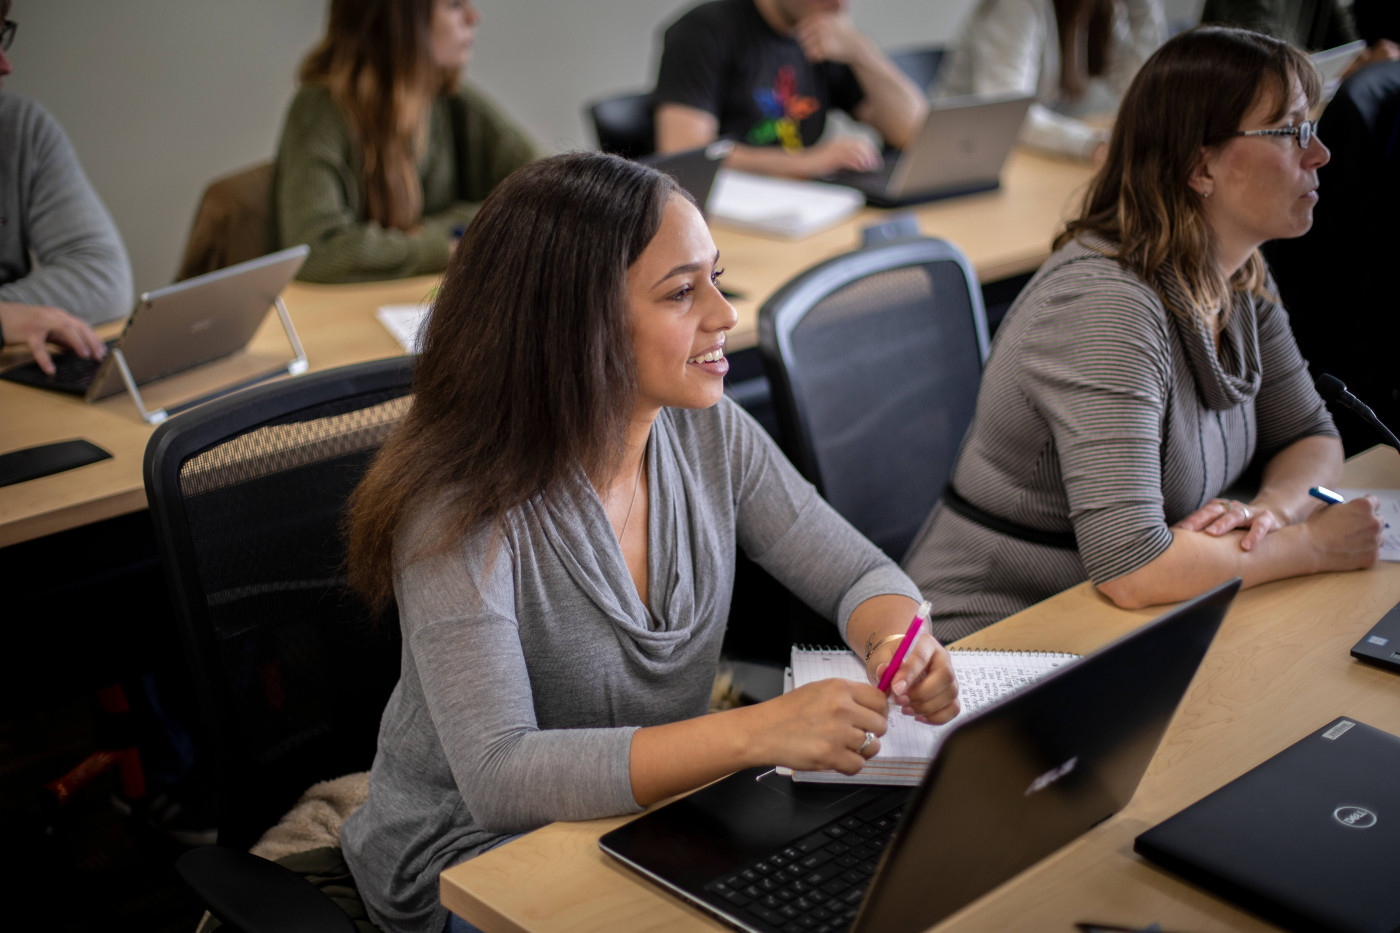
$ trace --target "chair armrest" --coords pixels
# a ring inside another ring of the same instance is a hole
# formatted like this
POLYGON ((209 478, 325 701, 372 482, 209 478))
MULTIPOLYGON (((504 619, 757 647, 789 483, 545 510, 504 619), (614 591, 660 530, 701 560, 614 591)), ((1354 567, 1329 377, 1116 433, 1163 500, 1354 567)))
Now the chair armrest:
POLYGON ((181 877, 204 902, 212 914, 228 927, 243 933, 356 933, 356 927, 347 914, 333 901, 307 880, 282 865, 242 851, 215 846, 192 849, 176 860, 176 868, 181 877))

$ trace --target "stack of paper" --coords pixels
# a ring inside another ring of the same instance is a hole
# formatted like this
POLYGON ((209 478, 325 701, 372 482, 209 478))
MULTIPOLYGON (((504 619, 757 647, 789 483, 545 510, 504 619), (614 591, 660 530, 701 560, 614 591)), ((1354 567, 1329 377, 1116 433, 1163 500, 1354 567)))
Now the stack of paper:
POLYGON ((834 225, 851 216, 864 206, 864 195, 851 188, 816 182, 776 178, 720 169, 708 202, 707 215, 711 221, 732 227, 791 238, 799 238, 834 225))
POLYGON ((423 303, 422 305, 393 305, 381 306, 376 312, 376 317, 409 355, 420 353, 421 343, 421 333, 431 306, 423 303))
MULTIPOLYGON (((952 650, 953 667, 958 679, 961 712, 951 723, 939 726, 921 723, 891 706, 885 735, 880 740, 880 749, 858 774, 848 776, 835 771, 791 771, 795 781, 865 784, 918 785, 926 771, 938 740, 951 724, 1007 694, 1036 681, 1054 669, 1080 656, 1068 653, 952 650)), ((794 647, 792 654, 792 680, 794 687, 831 677, 866 682, 864 666, 852 651, 841 649, 817 649, 794 647)))

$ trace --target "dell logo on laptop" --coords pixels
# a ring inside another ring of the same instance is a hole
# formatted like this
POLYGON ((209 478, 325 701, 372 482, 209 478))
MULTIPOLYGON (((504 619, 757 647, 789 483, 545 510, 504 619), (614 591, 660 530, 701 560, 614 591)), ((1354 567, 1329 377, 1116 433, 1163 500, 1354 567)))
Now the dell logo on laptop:
POLYGON ((1376 814, 1362 807, 1350 806, 1344 806, 1335 809, 1332 817, 1345 826, 1364 829, 1375 826, 1378 818, 1376 814))
POLYGON ((1029 796, 1046 788, 1074 770, 1078 762, 1077 755, 1056 767, 1035 778, 1022 796, 1029 796))

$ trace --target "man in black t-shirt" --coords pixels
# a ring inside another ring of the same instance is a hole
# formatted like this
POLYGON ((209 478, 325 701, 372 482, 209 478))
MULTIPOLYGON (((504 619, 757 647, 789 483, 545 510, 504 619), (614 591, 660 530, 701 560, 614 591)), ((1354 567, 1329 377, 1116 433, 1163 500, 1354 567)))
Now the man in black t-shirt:
POLYGON ((900 148, 912 140, 926 114, 925 97, 873 42, 854 28, 845 12, 848 0, 712 0, 690 10, 666 30, 655 96, 658 152, 672 152, 704 145, 720 137, 737 143, 727 164, 737 169, 800 177, 821 177, 842 169, 875 169, 880 163, 878 151, 862 136, 841 134, 822 141, 828 109, 838 108, 878 130, 886 142, 900 148))

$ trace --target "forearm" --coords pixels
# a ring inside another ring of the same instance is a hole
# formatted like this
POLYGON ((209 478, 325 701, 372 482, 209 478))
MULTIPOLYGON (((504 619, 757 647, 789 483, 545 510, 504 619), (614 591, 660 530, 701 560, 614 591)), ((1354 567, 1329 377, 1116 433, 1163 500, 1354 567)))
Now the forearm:
POLYGON ((764 753, 763 744, 752 728, 751 706, 672 723, 639 729, 633 735, 630 755, 631 785, 634 798, 642 806, 697 788, 737 770, 772 763, 772 757, 764 753))
POLYGON ((1327 436, 1314 436, 1300 439, 1277 453, 1265 466, 1259 491, 1252 503, 1268 507, 1286 524, 1295 524, 1306 519, 1321 504, 1307 493, 1310 488, 1319 485, 1333 485, 1340 479, 1343 467, 1343 450, 1339 439, 1327 436))
POLYGON ((854 116, 878 131, 887 144, 903 149, 912 142, 922 125, 927 114, 925 91, 919 88, 867 37, 862 36, 858 44, 859 53, 853 56, 849 64, 865 95, 854 116))
POLYGON ((1098 585, 1098 589, 1120 607, 1130 609, 1178 601, 1195 595, 1223 581, 1239 576, 1246 588, 1278 579, 1318 572, 1326 568, 1323 554, 1306 524, 1294 524, 1268 534, 1253 549, 1246 551, 1239 546, 1245 532, 1236 530, 1220 536, 1173 528, 1173 542, 1164 553, 1139 569, 1098 585))
MULTIPOLYGON (((852 612, 846 627, 847 642, 859 657, 865 659, 876 646, 886 639, 894 641, 895 637, 905 634, 919 605, 915 600, 899 595, 886 595, 874 597, 863 602, 852 612)), ((887 660, 893 654, 892 650, 882 653, 882 660, 887 660)))

